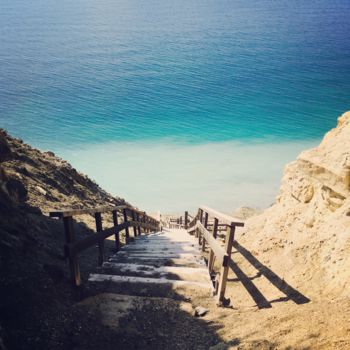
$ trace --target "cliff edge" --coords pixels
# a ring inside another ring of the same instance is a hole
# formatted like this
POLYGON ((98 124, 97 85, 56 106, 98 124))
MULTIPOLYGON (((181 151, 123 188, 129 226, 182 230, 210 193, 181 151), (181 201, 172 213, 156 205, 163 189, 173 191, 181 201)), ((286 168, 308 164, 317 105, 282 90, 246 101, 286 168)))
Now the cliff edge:
POLYGON ((314 300, 318 299, 344 297, 348 294, 347 285, 350 278, 350 111, 339 117, 337 127, 328 132, 318 147, 302 152, 296 160, 286 166, 279 193, 275 203, 262 214, 247 220, 246 229, 240 241, 252 250, 259 258, 276 272, 304 292, 314 300))

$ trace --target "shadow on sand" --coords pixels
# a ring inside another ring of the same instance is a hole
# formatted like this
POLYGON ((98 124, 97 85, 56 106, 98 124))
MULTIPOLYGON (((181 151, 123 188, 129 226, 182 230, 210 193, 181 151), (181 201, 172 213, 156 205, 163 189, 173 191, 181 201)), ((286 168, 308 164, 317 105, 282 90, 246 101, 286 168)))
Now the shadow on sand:
POLYGON ((297 304, 303 304, 307 303, 311 300, 291 286, 270 269, 263 264, 246 249, 236 241, 235 241, 232 246, 253 266, 259 271, 255 277, 248 277, 235 262, 231 261, 230 266, 231 270, 235 273, 237 277, 236 281, 239 280, 243 285, 256 303, 259 309, 272 307, 271 303, 291 300, 297 304), (255 285, 252 280, 261 276, 264 276, 278 289, 285 294, 285 297, 269 301, 265 297, 255 285))

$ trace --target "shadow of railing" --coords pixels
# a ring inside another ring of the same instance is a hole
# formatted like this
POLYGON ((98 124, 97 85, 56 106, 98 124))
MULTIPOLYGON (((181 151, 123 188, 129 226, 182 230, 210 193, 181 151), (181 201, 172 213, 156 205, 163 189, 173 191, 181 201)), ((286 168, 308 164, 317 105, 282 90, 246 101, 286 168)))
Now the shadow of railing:
MULTIPOLYGON (((255 257, 245 248, 236 241, 233 243, 233 247, 253 266, 258 270, 258 274, 259 276, 263 275, 265 277, 279 290, 286 295, 286 297, 273 300, 269 302, 266 299, 253 283, 251 278, 248 278, 243 272, 235 263, 231 263, 230 266, 252 297, 256 302, 259 308, 262 307, 271 307, 271 303, 274 302, 286 301, 290 300, 298 304, 304 304, 309 302, 311 300, 291 286, 284 280, 279 277, 279 276, 266 266, 263 264, 255 257)), ((256 278, 257 276, 253 277, 256 278)))
POLYGON ((271 304, 254 284, 251 280, 240 268, 236 263, 231 260, 229 264, 230 267, 237 277, 237 278, 243 285, 256 303, 259 309, 267 308, 271 308, 272 306, 271 304))

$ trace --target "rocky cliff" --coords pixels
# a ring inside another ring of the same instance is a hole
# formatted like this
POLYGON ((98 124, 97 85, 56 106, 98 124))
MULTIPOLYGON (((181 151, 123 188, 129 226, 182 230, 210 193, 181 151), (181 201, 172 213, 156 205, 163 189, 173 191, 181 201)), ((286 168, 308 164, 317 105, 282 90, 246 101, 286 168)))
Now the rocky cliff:
MULTIPOLYGON (((79 327, 79 323, 72 312, 72 306, 78 297, 70 287, 63 250, 64 238, 62 222, 48 218, 46 214, 50 209, 92 207, 109 204, 114 205, 125 203, 122 199, 112 197, 86 176, 78 172, 69 164, 52 153, 39 151, 10 136, 4 131, 0 129, 0 349, 63 349, 74 348, 69 339, 79 327)), ((86 277, 97 265, 96 249, 92 249, 81 255, 82 274, 86 277)), ((89 216, 82 216, 75 224, 75 230, 78 238, 90 234, 95 221, 89 216)))
POLYGON ((350 280, 350 111, 339 117, 337 127, 327 133, 318 147, 302 152, 296 160, 286 166, 279 194, 274 205, 261 214, 248 220, 241 241, 248 247, 263 261, 276 272, 308 295, 314 299, 345 297, 348 293, 348 284, 350 280))

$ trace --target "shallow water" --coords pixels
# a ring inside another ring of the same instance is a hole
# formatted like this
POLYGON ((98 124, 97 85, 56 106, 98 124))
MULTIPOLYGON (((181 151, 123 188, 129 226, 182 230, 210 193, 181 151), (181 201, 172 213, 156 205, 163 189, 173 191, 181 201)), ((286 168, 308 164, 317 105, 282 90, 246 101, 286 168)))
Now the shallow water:
POLYGON ((349 108, 350 78, 350 2, 346 0, 288 1, 180 0, 175 2, 168 0, 99 0, 54 1, 50 0, 1 0, 0 8, 0 126, 40 148, 53 150, 69 159, 76 166, 98 180, 108 189, 147 209, 182 210, 184 205, 195 206, 204 201, 228 210, 240 202, 263 206, 271 202, 277 191, 282 164, 294 158, 303 147, 317 142, 329 128, 333 127, 337 116, 349 108), (258 170, 253 165, 262 158, 271 170, 263 172, 264 186, 258 188, 246 199, 246 189, 238 196, 237 184, 244 188, 241 178, 249 177, 258 170), (130 185, 150 177, 162 190, 175 194, 171 204, 157 198, 151 185, 148 192, 130 185), (154 158, 162 162, 140 165, 147 177, 139 177, 128 158, 133 157, 142 160, 138 155, 151 150, 154 158), (100 175, 105 165, 122 168, 125 185, 116 187, 114 176, 100 175), (206 195, 193 190, 188 197, 186 180, 199 185, 206 195), (241 165, 238 176, 233 164, 226 160, 233 159, 241 165), (200 152, 207 152, 210 157, 207 165, 200 152), (271 152, 278 150, 276 162, 271 161, 271 152), (182 169, 180 174, 169 162, 178 162, 176 169, 182 169), (198 173, 214 175, 214 181, 207 175, 193 176, 198 173), (251 164, 245 161, 251 151, 251 164), (183 169, 182 158, 188 159, 183 169), (110 165, 112 152, 115 164, 110 165), (153 168, 163 169, 155 174, 153 168))
POLYGON ((101 185, 112 193, 116 193, 133 203, 154 212, 158 211, 180 213, 187 209, 193 213, 199 205, 204 204, 220 210, 229 212, 240 206, 248 206, 260 208, 265 208, 273 203, 278 190, 283 168, 286 162, 294 159, 299 152, 314 145, 312 141, 294 142, 276 144, 256 143, 249 144, 233 142, 209 143, 194 145, 156 142, 124 143, 115 142, 87 147, 74 151, 62 151, 62 155, 69 159, 87 174, 93 174, 94 179, 101 185))

